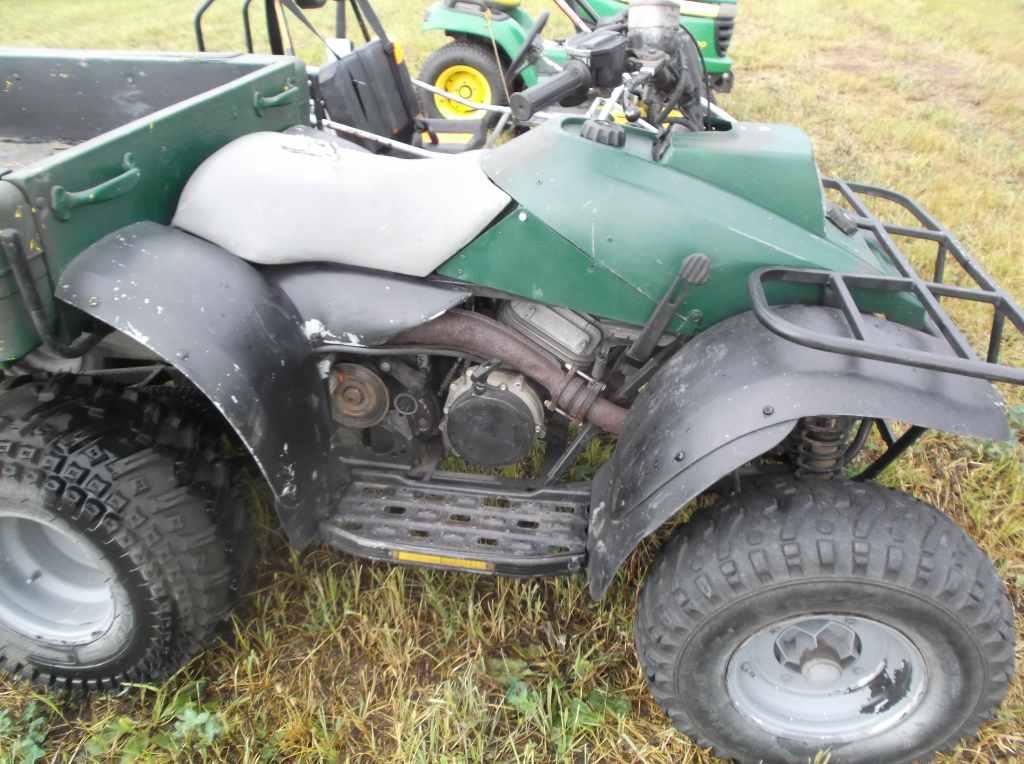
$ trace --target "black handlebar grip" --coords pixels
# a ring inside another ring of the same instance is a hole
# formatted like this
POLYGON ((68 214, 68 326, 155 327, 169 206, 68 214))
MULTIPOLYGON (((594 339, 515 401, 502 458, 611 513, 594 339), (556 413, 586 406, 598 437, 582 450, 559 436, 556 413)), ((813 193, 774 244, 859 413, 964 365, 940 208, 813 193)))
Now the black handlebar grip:
POLYGON ((537 112, 568 97, 580 89, 591 85, 592 79, 589 67, 581 61, 573 59, 568 62, 563 71, 537 85, 526 90, 512 95, 510 104, 513 117, 520 122, 525 122, 532 118, 537 112))

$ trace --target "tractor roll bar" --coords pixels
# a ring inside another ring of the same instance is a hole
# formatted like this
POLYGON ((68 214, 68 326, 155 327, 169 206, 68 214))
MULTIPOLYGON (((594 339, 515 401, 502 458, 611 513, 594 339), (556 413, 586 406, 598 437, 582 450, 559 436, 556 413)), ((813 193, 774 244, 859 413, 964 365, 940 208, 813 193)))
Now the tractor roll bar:
MULTIPOLYGON (((271 52, 276 55, 284 55, 284 44, 277 12, 277 0, 264 0, 268 36, 271 52)), ((203 19, 208 10, 213 6, 216 0, 202 0, 194 15, 193 24, 197 47, 200 52, 205 52, 206 48, 203 30, 203 19)), ((254 53, 254 48, 252 29, 250 19, 250 7, 253 0, 243 0, 242 9, 243 25, 246 48, 249 53, 254 53)))

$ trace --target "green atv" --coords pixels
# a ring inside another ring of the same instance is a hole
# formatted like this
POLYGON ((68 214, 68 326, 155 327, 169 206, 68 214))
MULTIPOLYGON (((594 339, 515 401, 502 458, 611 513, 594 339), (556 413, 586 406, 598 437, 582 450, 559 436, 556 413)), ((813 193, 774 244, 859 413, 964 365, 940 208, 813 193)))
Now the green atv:
MULTIPOLYGON (((1024 312, 940 223, 902 193, 820 176, 808 138, 793 126, 736 123, 714 131, 615 124, 607 115, 556 117, 497 149, 413 161, 377 155, 310 124, 308 104, 324 99, 323 77, 289 56, 132 54, 8 50, 0 52, 0 249, 0 669, 49 690, 98 691, 165 678, 211 641, 242 591, 252 552, 238 475, 249 463, 266 484, 285 535, 298 550, 317 544, 383 563, 516 577, 582 575, 599 601, 642 541, 675 522, 640 593, 636 623, 637 656, 651 691, 679 730, 724 755, 748 762, 803 760, 826 748, 835 762, 912 762, 952 746, 994 714, 1014 673, 1014 627, 1006 588, 985 553, 942 511, 871 481, 929 429, 1001 441, 1009 435, 1004 402, 992 382, 1024 384, 1024 370, 999 359, 1009 332, 1024 332, 1024 312), (976 352, 946 308, 982 307, 992 316, 987 348, 976 352), (615 439, 614 455, 591 480, 570 480, 574 463, 593 438, 615 439), (908 261, 904 245, 936 247, 934 269, 926 279, 908 261), (680 508, 711 492, 718 504, 678 524, 680 508), (903 208, 904 222, 887 223, 872 212, 878 200, 903 208), (523 462, 534 465, 516 480, 482 469, 523 462), (873 431, 884 450, 852 469, 873 431), (479 468, 472 474, 444 469, 455 461, 479 468)), ((599 32, 576 41, 583 54, 545 83, 517 94, 516 113, 541 111, 587 85, 644 76, 628 34, 599 32)))
MULTIPOLYGON (((486 104, 507 104, 509 93, 533 86, 560 70, 572 56, 566 41, 540 41, 533 32, 547 12, 535 19, 520 7, 520 0, 441 0, 428 9, 423 30, 442 30, 452 41, 429 56, 421 70, 418 80, 441 91, 455 94, 468 101, 486 104), (513 64, 525 44, 530 54, 521 69, 513 64)), ((736 20, 736 0, 687 0, 672 3, 681 28, 689 32, 700 51, 709 85, 712 91, 728 92, 733 86, 733 64, 728 55, 736 20)), ((555 0, 555 4, 568 18, 577 32, 586 32, 623 16, 631 5, 623 0, 555 0)), ((466 103, 445 98, 441 93, 434 93, 423 100, 427 115, 452 119, 475 116, 479 113, 466 103)))

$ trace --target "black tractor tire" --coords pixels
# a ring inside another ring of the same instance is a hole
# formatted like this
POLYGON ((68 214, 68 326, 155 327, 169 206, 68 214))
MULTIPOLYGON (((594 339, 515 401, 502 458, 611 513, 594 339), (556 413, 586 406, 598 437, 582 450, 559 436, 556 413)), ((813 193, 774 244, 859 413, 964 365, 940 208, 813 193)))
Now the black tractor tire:
POLYGON ((211 640, 237 600, 246 561, 247 514, 231 462, 222 457, 226 440, 220 425, 184 408, 171 407, 144 393, 92 383, 89 378, 60 378, 20 383, 0 393, 0 671, 48 690, 78 693, 113 690, 126 683, 158 681, 177 670, 211 640))
POLYGON ((1011 607, 1004 585, 986 555, 948 516, 905 494, 872 484, 784 477, 756 483, 680 527, 655 561, 641 593, 636 629, 636 648, 651 692, 679 730, 724 757, 746 762, 812 761, 819 750, 831 750, 830 762, 922 762, 975 733, 1002 701, 1014 671, 1014 632, 1011 607))
MULTIPOLYGON (((504 106, 508 104, 508 100, 502 73, 492 48, 484 43, 462 40, 456 40, 431 53, 423 65, 419 77, 420 81, 437 86, 438 80, 445 71, 454 66, 465 66, 477 70, 486 81, 491 93, 490 104, 504 106)), ((432 118, 458 118, 453 115, 444 115, 439 109, 434 94, 421 90, 421 107, 425 116, 432 118)), ((466 117, 479 117, 481 112, 467 112, 466 117)))

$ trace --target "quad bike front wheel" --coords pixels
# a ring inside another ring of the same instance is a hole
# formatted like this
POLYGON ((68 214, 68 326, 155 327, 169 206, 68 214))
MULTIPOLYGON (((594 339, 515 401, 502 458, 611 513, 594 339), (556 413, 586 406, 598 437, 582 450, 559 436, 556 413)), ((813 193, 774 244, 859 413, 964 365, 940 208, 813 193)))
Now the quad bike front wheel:
POLYGON ((678 729, 722 755, 744 762, 806 761, 820 751, 831 751, 831 762, 918 762, 974 733, 1001 702, 1013 674, 1014 638, 1011 609, 1004 586, 987 557, 960 528, 939 511, 900 493, 871 484, 781 479, 752 487, 682 526, 655 563, 641 595, 636 634, 639 657, 651 691, 678 729))
POLYGON ((126 682, 158 680, 177 669, 203 646, 228 613, 237 594, 245 544, 232 546, 244 533, 244 508, 234 492, 227 464, 218 458, 218 435, 191 415, 174 411, 139 394, 65 378, 44 383, 29 382, 0 394, 0 671, 53 690, 89 691, 114 689, 126 682))
MULTIPOLYGON (((426 61, 420 75, 420 80, 473 102, 491 105, 508 105, 501 71, 492 49, 476 43, 456 41, 448 44, 431 54, 426 61)), ((435 94, 424 93, 423 107, 427 117, 453 119, 477 118, 482 116, 481 111, 435 94)))

